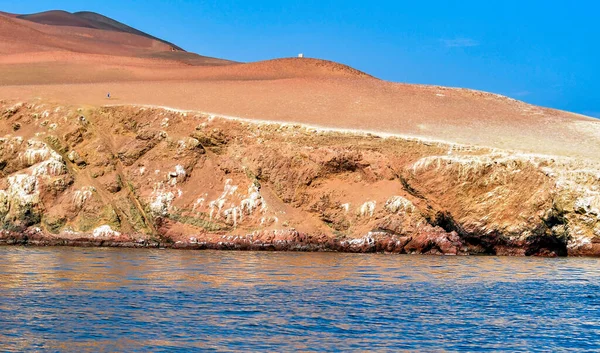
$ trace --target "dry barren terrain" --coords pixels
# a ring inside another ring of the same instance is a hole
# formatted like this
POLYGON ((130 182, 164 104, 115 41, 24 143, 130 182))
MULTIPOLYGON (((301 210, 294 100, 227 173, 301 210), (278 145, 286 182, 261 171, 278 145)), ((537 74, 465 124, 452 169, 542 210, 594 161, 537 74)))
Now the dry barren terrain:
POLYGON ((53 12, 23 16, 0 13, 0 111, 2 118, 0 209, 4 242, 124 244, 143 246, 157 244, 186 247, 265 248, 312 250, 379 251, 464 254, 475 253, 562 255, 600 254, 600 168, 600 121, 584 116, 535 106, 494 94, 464 89, 387 82, 341 64, 309 58, 291 58, 245 63, 201 56, 97 14, 53 12))

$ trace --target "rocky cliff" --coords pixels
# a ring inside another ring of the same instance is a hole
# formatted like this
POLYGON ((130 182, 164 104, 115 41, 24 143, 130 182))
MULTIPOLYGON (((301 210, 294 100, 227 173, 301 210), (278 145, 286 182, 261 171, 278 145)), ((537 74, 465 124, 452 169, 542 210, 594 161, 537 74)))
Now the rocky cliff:
POLYGON ((301 125, 253 123, 200 113, 131 106, 91 108, 61 106, 35 100, 27 102, 3 101, 0 105, 0 198, 1 244, 136 246, 163 246, 184 248, 310 250, 446 254, 546 255, 600 255, 600 166, 594 161, 539 155, 408 138, 317 129, 301 125))

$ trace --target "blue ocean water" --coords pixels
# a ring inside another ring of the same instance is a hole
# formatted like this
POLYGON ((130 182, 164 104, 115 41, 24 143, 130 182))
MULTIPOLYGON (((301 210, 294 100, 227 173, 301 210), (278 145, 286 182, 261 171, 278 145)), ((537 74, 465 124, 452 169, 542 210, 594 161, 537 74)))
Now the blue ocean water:
POLYGON ((507 351, 600 351, 600 260, 588 258, 443 257, 372 254, 238 252, 73 248, 40 248, 0 247, 0 352, 107 352, 290 351, 321 352, 359 351, 467 351, 476 352, 507 351))

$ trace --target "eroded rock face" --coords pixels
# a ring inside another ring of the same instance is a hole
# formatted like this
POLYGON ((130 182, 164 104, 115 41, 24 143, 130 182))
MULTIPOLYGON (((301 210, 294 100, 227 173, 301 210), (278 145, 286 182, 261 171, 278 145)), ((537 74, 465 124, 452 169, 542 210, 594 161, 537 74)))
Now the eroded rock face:
POLYGON ((559 255, 600 255, 600 167, 593 162, 404 139, 327 132, 299 126, 270 124, 252 124, 205 115, 135 107, 115 107, 86 110, 40 103, 4 102, 0 108, 0 199, 1 242, 10 243, 134 246, 169 246, 185 248, 250 249, 446 254, 559 255))

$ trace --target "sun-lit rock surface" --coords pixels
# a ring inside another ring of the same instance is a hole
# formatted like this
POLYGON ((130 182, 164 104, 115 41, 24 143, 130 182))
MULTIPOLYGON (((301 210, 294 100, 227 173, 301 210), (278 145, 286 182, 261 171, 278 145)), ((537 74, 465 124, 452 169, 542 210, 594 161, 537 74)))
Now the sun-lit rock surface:
POLYGON ((337 132, 295 124, 248 123, 197 112, 181 112, 155 108, 128 106, 96 108, 61 106, 33 99, 25 102, 2 101, 0 132, 0 217, 3 243, 62 244, 88 244, 122 246, 162 246, 231 249, 330 250, 366 252, 380 251, 441 254, 600 255, 600 168, 595 161, 524 153, 402 138, 337 132))

